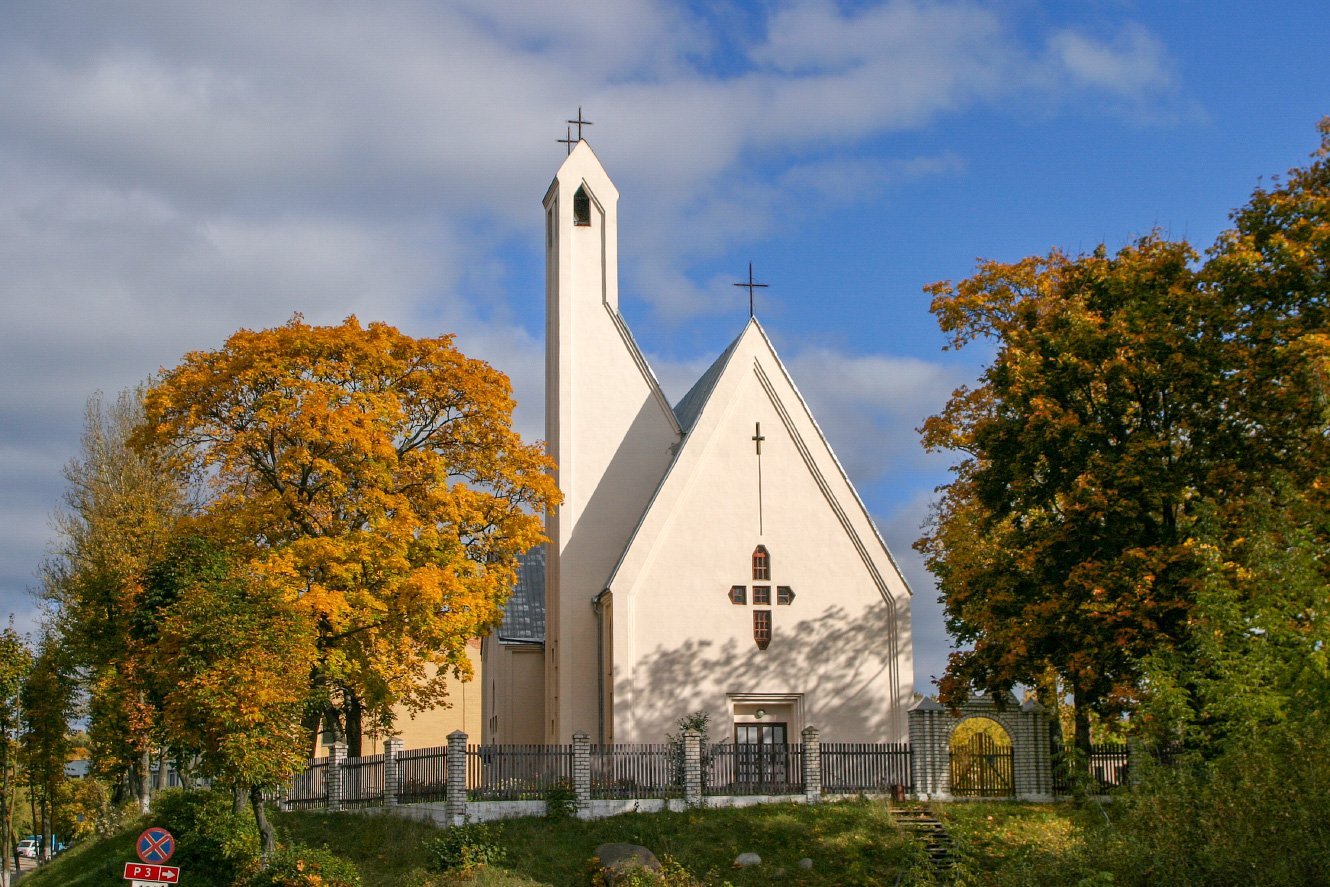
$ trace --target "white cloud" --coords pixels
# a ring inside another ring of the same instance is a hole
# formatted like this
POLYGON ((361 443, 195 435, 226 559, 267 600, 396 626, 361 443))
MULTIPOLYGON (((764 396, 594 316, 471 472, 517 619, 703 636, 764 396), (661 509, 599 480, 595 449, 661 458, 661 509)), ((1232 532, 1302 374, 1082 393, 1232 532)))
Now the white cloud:
POLYGON ((911 477, 942 470, 947 463, 944 457, 924 453, 916 430, 927 416, 938 411, 963 378, 958 371, 924 360, 884 355, 848 355, 823 347, 806 349, 786 358, 791 373, 850 476, 862 487, 890 476, 907 483, 911 477))
MULTIPOLYGON (((502 267, 515 254, 528 260, 539 241, 538 201, 559 158, 562 121, 582 105, 596 125, 589 131, 625 194, 624 274, 667 320, 736 309, 730 279, 696 280, 693 263, 772 234, 792 218, 792 200, 820 206, 865 199, 910 178, 963 172, 961 155, 850 158, 865 137, 927 123, 959 108, 1069 89, 1139 92, 1167 73, 1167 55, 1154 37, 1133 25, 1105 43, 1072 31, 1052 36, 1045 57, 1026 49, 1000 11, 970 3, 777 4, 759 28, 731 33, 665 0, 597 0, 568 5, 501 0, 241 3, 224 4, 16 5, 0 39, 0 300, 0 373, 0 476, 8 499, 29 470, 14 448, 36 446, 60 463, 74 453, 83 403, 93 391, 126 388, 193 348, 214 347, 235 328, 277 325, 299 309, 313 322, 334 322, 349 313, 388 320, 417 335, 455 329, 460 344, 513 375, 525 433, 540 435, 541 323, 502 267), (1056 65, 1074 74, 1069 86, 1046 74, 1056 65)), ((909 392, 937 387, 927 367, 807 352, 793 366, 846 462, 875 471, 857 444, 915 424, 925 412, 909 392), (823 371, 843 373, 852 385, 844 392, 821 391, 813 380, 823 371)), ((12 562, 41 560, 32 537, 59 496, 58 475, 45 475, 24 501, 48 502, 4 556, 12 562)), ((886 446, 893 462, 917 466, 922 457, 892 436, 886 446)))
POLYGON ((1049 39, 1050 50, 1062 69, 1082 85, 1097 88, 1128 98, 1138 98, 1172 87, 1174 79, 1166 48, 1160 40, 1138 24, 1128 23, 1108 41, 1100 41, 1075 30, 1059 31, 1049 39))

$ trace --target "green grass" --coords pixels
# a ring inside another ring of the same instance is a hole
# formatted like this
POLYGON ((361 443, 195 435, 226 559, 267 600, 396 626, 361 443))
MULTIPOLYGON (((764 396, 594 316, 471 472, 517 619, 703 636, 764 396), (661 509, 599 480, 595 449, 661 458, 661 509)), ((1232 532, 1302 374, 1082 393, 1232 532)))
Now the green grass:
POLYGON ((124 863, 137 860, 134 849, 137 838, 148 825, 147 818, 133 822, 123 830, 110 838, 99 841, 86 841, 76 845, 39 869, 24 875, 19 884, 23 887, 126 887, 130 882, 123 878, 124 863))
POLYGON ((777 883, 793 885, 892 885, 899 874, 917 863, 920 851, 914 842, 894 827, 886 804, 863 801, 849 801, 809 807, 784 803, 736 810, 715 810, 652 814, 630 814, 597 821, 548 824, 538 820, 517 820, 503 824, 502 841, 509 853, 507 868, 552 887, 588 884, 588 863, 597 845, 608 842, 629 842, 649 847, 659 858, 672 858, 696 879, 708 884, 732 883, 736 887, 777 883), (742 852, 756 852, 762 857, 763 865, 742 869, 733 868, 733 859, 742 852), (799 869, 798 863, 803 856, 814 860, 812 872, 799 869))
POLYGON ((1086 836, 1105 823, 1099 806, 1078 807, 1072 804, 1033 804, 997 801, 993 802, 962 802, 932 806, 954 840, 958 865, 953 879, 957 885, 982 885, 986 887, 1058 887, 1062 885, 1094 884, 1094 873, 1085 863, 1086 836))
MULTIPOLYGON (((789 804, 766 805, 740 810, 713 810, 655 814, 630 814, 597 821, 526 819, 495 824, 506 855, 505 864, 460 875, 429 875, 422 844, 437 833, 433 826, 385 815, 336 814, 295 812, 274 815, 281 839, 330 850, 357 863, 368 887, 560 887, 590 884, 590 860, 597 845, 608 842, 636 842, 679 864, 696 884, 740 886, 782 884, 812 887, 892 887, 899 875, 920 866, 920 848, 892 824, 887 805, 860 799, 811 807, 789 804), (759 853, 763 865, 744 869, 733 868, 733 857, 748 851, 759 853), (802 856, 814 860, 812 872, 797 867, 802 856)), ((81 845, 22 881, 30 887, 123 887, 122 864, 133 859, 133 842, 146 823, 139 821, 111 839, 81 845)), ((205 872, 182 871, 182 883, 197 887, 210 884, 205 872)))

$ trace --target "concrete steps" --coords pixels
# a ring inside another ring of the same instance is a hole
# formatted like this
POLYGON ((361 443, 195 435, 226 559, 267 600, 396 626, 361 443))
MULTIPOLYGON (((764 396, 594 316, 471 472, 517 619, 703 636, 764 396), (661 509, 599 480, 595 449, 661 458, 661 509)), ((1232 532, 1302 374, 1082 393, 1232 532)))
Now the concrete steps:
POLYGON ((892 810, 892 816, 898 826, 914 835, 924 846, 926 852, 934 868, 939 871, 947 871, 955 865, 952 853, 954 846, 952 839, 941 822, 926 806, 914 805, 892 810))

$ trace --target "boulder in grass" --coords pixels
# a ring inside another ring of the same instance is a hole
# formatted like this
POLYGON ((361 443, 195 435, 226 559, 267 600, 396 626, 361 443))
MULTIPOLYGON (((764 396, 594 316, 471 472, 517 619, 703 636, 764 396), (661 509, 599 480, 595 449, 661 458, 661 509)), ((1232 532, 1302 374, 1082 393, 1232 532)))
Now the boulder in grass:
POLYGON ((594 851, 597 861, 598 883, 610 887, 623 883, 628 873, 635 870, 657 872, 661 871, 661 863, 652 851, 645 847, 629 843, 609 843, 598 846, 594 851))
POLYGON ((735 859, 733 864, 737 867, 747 867, 761 864, 762 860, 759 854, 751 852, 740 853, 735 859))

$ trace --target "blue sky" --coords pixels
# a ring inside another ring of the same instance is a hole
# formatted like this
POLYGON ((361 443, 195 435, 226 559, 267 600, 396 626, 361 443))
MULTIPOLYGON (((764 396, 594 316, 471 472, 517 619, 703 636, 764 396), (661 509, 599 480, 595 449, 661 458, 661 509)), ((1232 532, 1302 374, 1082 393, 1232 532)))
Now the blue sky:
POLYGON ((1316 144, 1315 122, 1330 109, 1330 5, 1319 2, 849 2, 673 3, 650 0, 239 3, 8 4, 0 20, 0 367, 9 383, 0 394, 0 604, 25 631, 34 625, 33 576, 52 539, 50 517, 62 494, 61 466, 76 453, 84 402, 97 389, 113 395, 196 348, 216 347, 234 328, 276 326, 298 310, 314 322, 383 319, 419 336, 452 330, 466 352, 485 357, 514 378, 523 433, 540 436, 542 352, 541 197, 563 155, 564 120, 584 108, 588 139, 619 187, 623 310, 670 394, 677 398, 743 324, 748 305, 734 286, 751 260, 762 282, 757 311, 915 587, 918 687, 943 670, 947 648, 935 592, 910 548, 949 460, 921 453, 914 428, 983 367, 983 348, 944 353, 922 286, 968 275, 979 257, 1013 260, 1057 246, 1074 251, 1119 245, 1154 228, 1205 248, 1260 180, 1302 163, 1316 144))

